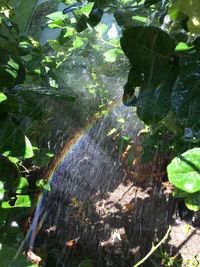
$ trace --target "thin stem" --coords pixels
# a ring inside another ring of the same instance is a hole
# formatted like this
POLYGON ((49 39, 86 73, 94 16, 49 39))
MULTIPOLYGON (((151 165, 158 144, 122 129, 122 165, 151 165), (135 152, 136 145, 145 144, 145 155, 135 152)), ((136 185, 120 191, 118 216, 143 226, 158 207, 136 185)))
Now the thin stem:
POLYGON ((152 247, 148 254, 141 260, 132 267, 137 267, 144 263, 158 248, 163 242, 167 239, 171 229, 171 227, 170 225, 165 235, 157 245, 152 247))

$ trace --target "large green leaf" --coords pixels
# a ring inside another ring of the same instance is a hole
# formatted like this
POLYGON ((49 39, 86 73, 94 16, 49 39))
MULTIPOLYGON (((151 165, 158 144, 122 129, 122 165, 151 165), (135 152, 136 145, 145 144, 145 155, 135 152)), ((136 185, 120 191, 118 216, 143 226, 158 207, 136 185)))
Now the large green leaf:
POLYGON ((137 68, 141 72, 146 73, 150 73, 152 67, 156 67, 157 63, 161 61, 166 64, 171 60, 171 56, 173 55, 175 47, 175 43, 173 39, 166 33, 158 28, 154 27, 148 27, 136 26, 138 27, 133 27, 124 31, 123 36, 120 41, 122 49, 127 57, 129 58, 131 64, 137 68))
POLYGON ((194 148, 192 149, 187 151, 180 156, 179 157, 175 157, 172 161, 167 167, 168 177, 169 177, 169 181, 178 188, 186 192, 190 193, 194 193, 200 191, 200 148, 194 148))
POLYGON ((158 122, 164 118, 168 113, 170 109, 171 92, 178 75, 178 66, 175 61, 172 60, 175 48, 175 42, 168 34, 158 28, 152 27, 145 27, 137 26, 124 31, 123 36, 121 39, 121 46, 124 52, 129 59, 132 66, 130 70, 127 83, 125 87, 124 95, 124 99, 134 97, 135 87, 140 86, 140 90, 137 102, 137 111, 139 118, 147 124, 153 124, 158 122))
POLYGON ((176 80, 177 76, 177 69, 175 65, 167 66, 157 64, 157 68, 160 70, 152 69, 152 76, 150 80, 144 81, 142 85, 138 96, 137 107, 137 113, 140 119, 145 122, 146 125, 157 123, 163 119, 168 113, 170 109, 171 94, 173 86, 176 80))

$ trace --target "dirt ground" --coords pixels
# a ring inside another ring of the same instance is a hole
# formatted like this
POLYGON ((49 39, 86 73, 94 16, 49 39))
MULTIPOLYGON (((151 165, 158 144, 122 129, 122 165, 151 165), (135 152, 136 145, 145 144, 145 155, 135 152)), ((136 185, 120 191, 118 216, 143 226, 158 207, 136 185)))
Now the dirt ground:
MULTIPOLYGON (((189 265, 188 260, 196 259, 200 262, 200 230, 188 224, 194 215, 181 210, 177 202, 172 196, 170 186, 156 177, 153 166, 147 164, 145 168, 139 164, 139 160, 134 162, 142 167, 136 169, 137 175, 143 177, 141 179, 127 169, 126 162, 116 151, 116 146, 112 136, 108 136, 108 130, 113 128, 113 119, 106 117, 97 123, 83 135, 60 164, 55 172, 51 181, 52 190, 44 196, 41 202, 41 209, 37 211, 43 223, 32 250, 41 256, 44 262, 43 266, 54 267, 76 267, 84 260, 88 258, 93 259, 95 267, 113 266, 118 267, 129 267, 134 265, 146 255, 151 249, 153 244, 157 244, 163 237, 171 225, 171 230, 166 241, 151 258, 141 265, 145 267, 160 266, 200 266, 200 264, 189 265), (162 251, 166 251, 170 256, 174 256, 181 261, 177 265, 166 265, 167 261, 161 258, 162 251), (148 178, 144 178, 144 173, 148 173, 148 178)), ((138 134, 133 132, 132 137, 138 134)), ((119 108, 118 113, 123 111, 119 108)))

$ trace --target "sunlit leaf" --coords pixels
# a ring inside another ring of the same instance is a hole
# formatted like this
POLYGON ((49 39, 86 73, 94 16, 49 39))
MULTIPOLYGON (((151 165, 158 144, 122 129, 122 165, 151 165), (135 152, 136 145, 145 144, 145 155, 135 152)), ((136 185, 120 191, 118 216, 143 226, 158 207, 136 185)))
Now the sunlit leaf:
POLYGON ((105 61, 110 62, 115 62, 118 55, 121 54, 121 50, 117 48, 112 48, 114 49, 111 49, 107 51, 103 54, 105 58, 105 61))
POLYGON ((16 201, 15 200, 14 205, 10 205, 10 201, 3 201, 2 204, 2 208, 6 209, 17 208, 26 208, 31 207, 31 200, 29 195, 18 195, 16 201))
POLYGON ((172 161, 167 167, 168 177, 169 177, 169 181, 178 188, 186 192, 190 193, 194 193, 198 191, 200 191, 200 162, 199 158, 200 154, 200 148, 194 148, 192 149, 187 151, 180 156, 179 157, 175 157, 172 161))
POLYGON ((139 16, 133 16, 132 19, 138 21, 138 22, 147 23, 147 19, 148 21, 147 17, 139 16))
POLYGON ((190 50, 195 47, 193 46, 189 46, 187 43, 181 42, 177 44, 175 50, 176 52, 177 50, 177 52, 190 50))
POLYGON ((58 28, 62 28, 66 26, 65 25, 64 23, 61 19, 57 19, 59 20, 56 20, 52 22, 49 23, 48 26, 50 29, 58 28))
POLYGON ((22 178, 18 178, 17 181, 16 179, 13 185, 13 189, 15 189, 17 194, 21 194, 25 188, 27 188, 29 185, 28 180, 24 177, 20 177, 22 178))
POLYGON ((61 11, 57 11, 57 12, 52 13, 46 16, 48 18, 53 21, 62 20, 64 20, 67 16, 67 15, 62 13, 61 11))
POLYGON ((106 33, 106 32, 108 28, 108 25, 101 23, 102 24, 98 24, 95 28, 95 29, 97 32, 100 38, 101 37, 106 33))
POLYGON ((7 98, 7 97, 4 93, 0 92, 0 103, 6 100, 7 98))
POLYGON ((76 38, 73 43, 74 48, 76 48, 76 49, 81 47, 85 44, 84 43, 83 39, 77 36, 76 37, 76 38))
POLYGON ((94 3, 88 3, 88 4, 82 7, 81 9, 81 13, 85 14, 87 17, 89 15, 92 10, 92 9, 94 5, 94 3))
POLYGON ((116 132, 118 130, 116 128, 112 128, 108 133, 107 136, 109 136, 116 132))
POLYGON ((41 179, 37 181, 36 186, 41 189, 43 190, 50 191, 51 191, 51 188, 49 182, 43 179, 41 179))
POLYGON ((19 47, 20 55, 23 56, 27 55, 28 54, 32 51, 33 47, 30 43, 26 41, 23 41, 19 43, 19 47))
POLYGON ((25 136, 25 143, 26 147, 24 157, 25 158, 27 159, 33 157, 34 155, 31 143, 29 139, 28 140, 27 136, 25 136))
POLYGON ((200 33, 200 17, 199 13, 200 7, 200 1, 198 0, 176 0, 176 2, 175 0, 170 8, 169 12, 172 19, 176 19, 180 13, 182 13, 189 18, 187 20, 187 25, 190 32, 192 33, 196 33, 196 34, 200 33))
POLYGON ((73 35, 75 31, 74 28, 70 27, 67 27, 67 31, 66 32, 63 36, 65 39, 65 37, 69 37, 73 35))
POLYGON ((4 186, 2 181, 0 181, 0 200, 2 200, 4 195, 5 189, 4 191, 4 186))

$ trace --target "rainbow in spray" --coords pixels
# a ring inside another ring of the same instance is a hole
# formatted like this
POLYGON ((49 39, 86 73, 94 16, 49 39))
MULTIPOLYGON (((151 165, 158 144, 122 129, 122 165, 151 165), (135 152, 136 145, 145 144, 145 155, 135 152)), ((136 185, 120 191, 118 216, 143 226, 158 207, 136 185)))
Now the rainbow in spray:
MULTIPOLYGON (((71 137, 60 151, 54 158, 49 169, 46 174, 45 179, 52 185, 54 176, 62 163, 68 158, 72 150, 73 151, 79 149, 79 143, 80 143, 82 139, 87 133, 94 125, 97 121, 102 119, 103 118, 96 115, 95 115, 86 126, 78 129, 75 134, 71 137)), ((43 223, 46 215, 46 210, 44 210, 43 201, 44 198, 46 193, 44 192, 39 195, 37 204, 34 216, 29 230, 27 234, 26 241, 28 245, 29 250, 32 250, 34 246, 34 242, 37 235, 42 226, 43 223)), ((114 112, 114 111, 117 107, 122 106, 122 102, 119 98, 115 103, 111 103, 107 108, 107 112, 114 112)))

